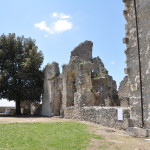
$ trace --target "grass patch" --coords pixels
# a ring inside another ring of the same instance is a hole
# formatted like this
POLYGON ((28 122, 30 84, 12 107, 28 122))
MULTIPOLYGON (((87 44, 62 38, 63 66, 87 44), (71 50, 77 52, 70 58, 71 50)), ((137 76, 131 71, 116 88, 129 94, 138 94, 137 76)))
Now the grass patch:
POLYGON ((4 113, 0 113, 0 115, 4 115, 4 113))
POLYGON ((88 130, 88 126, 84 124, 73 122, 58 122, 56 123, 18 123, 4 124, 0 124, 0 150, 7 150, 5 149, 14 150, 79 150, 84 148, 87 147, 89 142, 91 138, 101 138, 89 133, 88 130))
POLYGON ((99 135, 93 135, 93 138, 98 140, 105 139, 99 135))

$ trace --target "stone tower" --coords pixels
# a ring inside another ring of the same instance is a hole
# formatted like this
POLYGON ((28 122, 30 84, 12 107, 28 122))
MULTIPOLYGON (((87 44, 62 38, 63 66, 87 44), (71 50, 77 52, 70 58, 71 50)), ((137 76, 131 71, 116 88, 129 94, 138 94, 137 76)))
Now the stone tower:
POLYGON ((123 40, 123 41, 126 45, 126 51, 125 49, 127 69, 126 67, 125 72, 128 76, 129 80, 129 93, 131 109, 131 115, 132 125, 135 127, 146 127, 150 127, 150 1, 148 0, 123 0, 125 4, 125 6, 124 15, 127 22, 125 27, 126 31, 126 36, 123 40), (142 106, 141 99, 141 92, 143 95, 143 104, 142 106), (139 41, 139 47, 140 53, 138 53, 138 39, 139 41), (136 10, 135 7, 135 3, 133 2, 136 2, 136 10), (141 77, 140 74, 140 69, 141 71, 141 77), (138 64, 141 63, 141 66, 138 64), (136 23, 136 19, 137 17, 137 21, 136 23), (140 57, 140 62, 139 60, 140 57))

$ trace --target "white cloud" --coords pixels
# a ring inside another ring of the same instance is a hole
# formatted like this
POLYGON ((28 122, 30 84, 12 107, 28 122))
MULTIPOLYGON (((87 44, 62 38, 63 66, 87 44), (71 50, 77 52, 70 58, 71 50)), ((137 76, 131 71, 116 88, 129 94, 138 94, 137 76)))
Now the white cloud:
POLYGON ((115 61, 111 61, 110 64, 113 65, 115 64, 115 61))
MULTIPOLYGON (((53 18, 60 18, 57 20, 52 22, 50 26, 47 25, 46 21, 42 21, 38 23, 35 23, 34 27, 35 26, 37 28, 50 34, 59 33, 69 30, 73 28, 73 23, 67 19, 71 18, 71 16, 70 15, 66 15, 62 13, 60 13, 54 12, 52 15, 53 18)), ((45 33, 44 37, 48 37, 47 33, 46 35, 45 33)))
POLYGON ((52 12, 52 16, 53 18, 66 19, 70 19, 72 17, 69 15, 65 15, 64 13, 60 13, 54 12, 53 14, 52 12))
POLYGON ((49 32, 49 27, 47 26, 45 21, 41 21, 41 22, 35 24, 35 27, 40 29, 41 30, 49 32))
POLYGON ((73 24, 72 26, 72 24, 73 23, 67 20, 59 20, 55 22, 54 21, 53 27, 53 31, 54 33, 58 33, 66 31, 72 29, 73 24))

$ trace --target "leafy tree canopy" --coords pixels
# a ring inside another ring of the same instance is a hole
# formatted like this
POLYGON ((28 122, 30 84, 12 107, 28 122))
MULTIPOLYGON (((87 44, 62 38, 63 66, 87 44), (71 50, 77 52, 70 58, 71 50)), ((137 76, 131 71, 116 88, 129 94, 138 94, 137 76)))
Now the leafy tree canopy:
POLYGON ((5 98, 11 100, 15 100, 18 104, 19 106, 21 100, 40 101, 40 97, 42 92, 42 87, 43 81, 42 76, 43 78, 42 72, 40 69, 41 65, 43 61, 43 55, 41 51, 38 51, 38 47, 36 45, 34 40, 30 38, 24 38, 24 36, 17 36, 13 33, 14 34, 4 35, 4 34, 0 36, 0 98, 5 98))

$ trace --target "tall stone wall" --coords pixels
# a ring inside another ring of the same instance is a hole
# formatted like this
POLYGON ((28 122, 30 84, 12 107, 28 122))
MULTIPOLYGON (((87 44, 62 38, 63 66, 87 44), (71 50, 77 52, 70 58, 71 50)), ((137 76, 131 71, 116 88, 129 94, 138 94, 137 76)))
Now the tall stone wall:
POLYGON ((123 80, 122 80, 118 89, 118 94, 120 101, 120 105, 123 107, 129 107, 130 105, 129 93, 130 91, 129 90, 130 86, 129 85, 129 81, 128 76, 125 76, 123 80))
MULTIPOLYGON (((140 90, 140 86, 139 65, 138 54, 137 39, 135 13, 134 5, 134 1, 132 0, 124 0, 125 4, 125 6, 124 15, 127 22, 126 25, 126 36, 123 40, 126 45, 126 51, 125 49, 127 67, 125 70, 129 78, 130 101, 131 107, 131 117, 134 126, 141 127, 142 125, 142 121, 141 123, 142 118, 141 105, 140 90)), ((150 127, 150 1, 148 0, 136 0, 137 6, 136 5, 137 11, 138 24, 139 30, 138 28, 139 35, 141 64, 142 78, 143 88, 142 86, 144 109, 144 121, 145 127, 150 127)))
POLYGON ((50 83, 49 79, 51 70, 49 69, 51 69, 51 65, 49 64, 45 67, 44 72, 44 83, 43 87, 44 91, 42 99, 42 110, 41 114, 44 116, 51 116, 52 114, 52 107, 51 102, 52 104, 51 98, 50 87, 50 83))
POLYGON ((49 64, 45 67, 44 72, 44 90, 42 104, 42 113, 40 113, 44 116, 51 116, 55 115, 56 116, 60 115, 60 111, 62 100, 62 79, 60 75, 58 63, 54 62, 51 64, 49 64))

